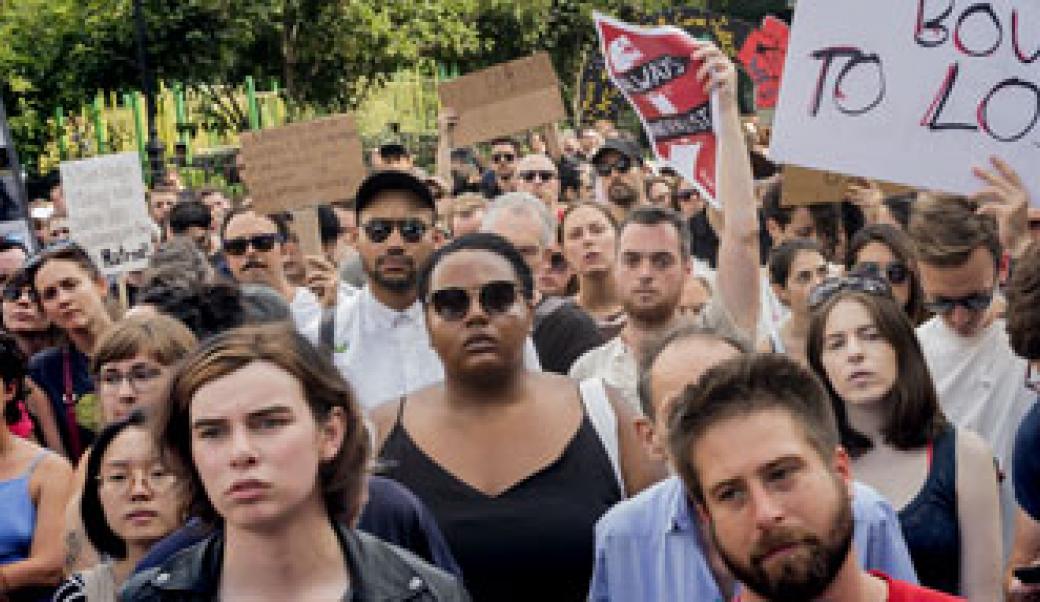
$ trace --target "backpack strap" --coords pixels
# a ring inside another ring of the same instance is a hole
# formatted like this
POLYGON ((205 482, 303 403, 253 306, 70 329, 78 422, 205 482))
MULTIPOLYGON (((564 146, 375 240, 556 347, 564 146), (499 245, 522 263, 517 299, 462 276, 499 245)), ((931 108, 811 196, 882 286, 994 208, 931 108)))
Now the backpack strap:
POLYGON ((581 397, 586 413, 604 448, 612 467, 622 495, 624 497, 626 490, 620 463, 618 424, 617 417, 609 399, 605 386, 601 378, 596 377, 587 379, 580 382, 579 387, 581 397))

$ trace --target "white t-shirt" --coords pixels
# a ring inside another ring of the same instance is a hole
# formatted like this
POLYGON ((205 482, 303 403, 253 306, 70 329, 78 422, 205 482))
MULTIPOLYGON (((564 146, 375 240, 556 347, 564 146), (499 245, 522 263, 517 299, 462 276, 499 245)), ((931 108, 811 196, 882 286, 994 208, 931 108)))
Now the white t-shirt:
POLYGON ((290 312, 297 330, 302 333, 305 333, 312 323, 319 321, 322 313, 322 308, 318 299, 310 290, 305 287, 297 287, 293 298, 289 306, 290 312))

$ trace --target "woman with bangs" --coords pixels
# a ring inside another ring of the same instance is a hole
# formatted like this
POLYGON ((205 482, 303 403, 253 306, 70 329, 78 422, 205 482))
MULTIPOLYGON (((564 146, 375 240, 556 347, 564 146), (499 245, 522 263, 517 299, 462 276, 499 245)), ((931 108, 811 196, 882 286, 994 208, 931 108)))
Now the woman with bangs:
POLYGON ((920 584, 974 601, 1000 599, 1002 550, 997 476, 992 452, 977 434, 951 425, 941 411, 937 394, 912 325, 901 306, 893 299, 888 283, 867 273, 854 272, 846 278, 827 280, 813 291, 808 302, 812 313, 808 337, 808 362, 830 391, 843 445, 852 458, 856 478, 877 489, 896 509, 920 584))

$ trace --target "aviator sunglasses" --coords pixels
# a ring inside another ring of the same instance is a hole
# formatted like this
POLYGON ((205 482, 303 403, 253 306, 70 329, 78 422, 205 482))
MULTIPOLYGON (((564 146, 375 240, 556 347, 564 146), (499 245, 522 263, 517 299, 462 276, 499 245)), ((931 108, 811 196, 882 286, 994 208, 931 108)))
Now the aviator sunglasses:
MULTIPOLYGON (((474 289, 450 287, 431 292, 429 296, 429 301, 435 313, 446 321, 460 321, 469 313, 472 302, 471 293, 474 289)), ((483 311, 490 316, 506 313, 514 304, 517 299, 517 283, 510 281, 491 281, 475 289, 477 293, 477 298, 483 311)))

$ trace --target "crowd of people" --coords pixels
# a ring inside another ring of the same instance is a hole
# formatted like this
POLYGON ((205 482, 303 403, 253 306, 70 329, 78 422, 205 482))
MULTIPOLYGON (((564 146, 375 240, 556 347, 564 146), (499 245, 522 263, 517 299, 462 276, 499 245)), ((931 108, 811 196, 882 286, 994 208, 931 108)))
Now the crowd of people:
POLYGON ((146 270, 106 278, 67 226, 60 185, 35 225, 39 252, 11 239, 0 241, 0 366, 6 428, 0 428, 0 601, 293 600, 891 601, 1040 599, 1040 506, 1040 248, 1029 220, 1029 196, 1017 175, 999 157, 975 170, 981 192, 971 198, 926 192, 887 198, 873 182, 858 182, 832 204, 785 205, 782 172, 762 168, 765 137, 746 128, 736 106, 736 68, 715 45, 701 41, 699 82, 717 101, 717 204, 667 166, 653 162, 637 136, 604 122, 573 132, 550 127, 521 141, 503 137, 479 148, 455 148, 456 113, 443 108, 434 176, 416 166, 407 146, 393 140, 372 151, 370 172, 352 197, 317 208, 323 255, 304 255, 291 214, 265 214, 217 189, 185 190, 172 175, 146 194, 157 243, 146 270))

